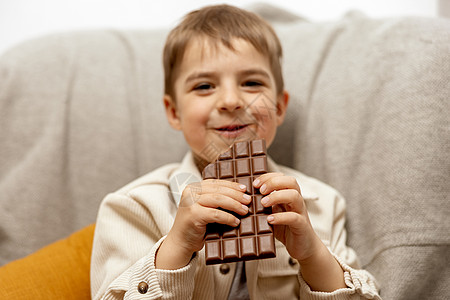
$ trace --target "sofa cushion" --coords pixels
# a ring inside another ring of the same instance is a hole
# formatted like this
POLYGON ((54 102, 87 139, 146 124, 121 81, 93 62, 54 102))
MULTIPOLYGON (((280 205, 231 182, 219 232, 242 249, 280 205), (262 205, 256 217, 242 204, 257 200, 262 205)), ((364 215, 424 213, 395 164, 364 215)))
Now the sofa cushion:
POLYGON ((0 280, 1 284, 0 293, 0 299, 63 299, 67 300, 72 299, 90 299, 90 279, 89 275, 91 251, 95 225, 93 224, 74 233, 68 237, 45 247, 34 253, 26 257, 9 263, 0 268, 0 280))

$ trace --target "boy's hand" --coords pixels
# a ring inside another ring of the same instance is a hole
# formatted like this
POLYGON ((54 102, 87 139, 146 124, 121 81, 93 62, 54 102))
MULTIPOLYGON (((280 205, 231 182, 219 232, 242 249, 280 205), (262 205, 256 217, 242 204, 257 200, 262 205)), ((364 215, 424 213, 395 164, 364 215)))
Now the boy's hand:
POLYGON ((267 217, 269 223, 274 226, 274 236, 283 243, 290 255, 300 263, 302 276, 309 285, 312 290, 330 292, 340 288, 346 288, 342 269, 315 232, 310 222, 304 200, 301 194, 300 188, 295 178, 278 173, 267 173, 257 178, 253 183, 254 187, 260 189, 261 194, 266 195, 261 200, 262 205, 266 207, 272 206, 273 213, 267 217))
POLYGON ((274 226, 274 236, 283 243, 291 256, 300 261, 308 258, 315 252, 320 240, 315 233, 309 219, 304 200, 301 194, 300 188, 295 178, 278 173, 267 173, 257 178, 253 184, 255 188, 259 188, 261 194, 265 195, 261 200, 262 206, 267 207, 272 206, 272 214, 267 218, 269 223, 274 226))
POLYGON ((156 267, 162 269, 175 269, 180 268, 188 264, 194 252, 201 250, 204 244, 204 240, 206 231, 206 225, 210 223, 217 223, 229 225, 234 227, 238 225, 240 220, 230 213, 223 210, 225 210, 236 213, 240 215, 245 215, 249 212, 247 205, 251 202, 251 197, 245 193, 246 187, 237 183, 223 180, 213 179, 208 179, 201 182, 188 185, 183 191, 173 226, 158 251, 156 258, 156 267))

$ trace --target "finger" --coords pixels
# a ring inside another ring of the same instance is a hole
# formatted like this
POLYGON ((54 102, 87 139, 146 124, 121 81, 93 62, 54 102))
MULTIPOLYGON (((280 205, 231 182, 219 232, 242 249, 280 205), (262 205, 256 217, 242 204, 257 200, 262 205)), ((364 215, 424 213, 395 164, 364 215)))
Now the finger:
POLYGON ((246 215, 248 212, 248 206, 232 198, 222 194, 216 193, 212 193, 210 194, 204 194, 200 195, 199 200, 198 198, 197 204, 206 207, 215 209, 220 208, 237 213, 241 215, 246 215))
POLYGON ((268 223, 272 225, 283 225, 288 226, 292 229, 296 229, 297 228, 299 229, 306 225, 307 220, 301 215, 297 213, 293 212, 282 212, 280 213, 275 213, 268 216, 267 219, 268 223))
POLYGON ((234 182, 229 182, 222 180, 206 180, 199 183, 189 184, 184 190, 182 194, 182 205, 191 205, 198 201, 201 197, 201 195, 208 194, 221 194, 236 200, 243 204, 248 205, 251 201, 251 197, 243 192, 243 190, 246 190, 246 187, 234 182))
POLYGON ((206 224, 215 223, 227 225, 234 227, 239 225, 240 223, 240 219, 236 217, 232 214, 228 212, 218 209, 203 207, 203 214, 202 218, 205 223, 206 224))
POLYGON ((223 180, 206 180, 202 186, 201 194, 211 194, 215 193, 224 195, 234 199, 244 204, 249 204, 251 200, 250 195, 246 194, 247 187, 245 185, 234 182, 223 180))
POLYGON ((253 185, 255 188, 259 188, 268 180, 273 177, 282 176, 284 176, 284 174, 277 172, 270 172, 272 173, 268 173, 261 175, 258 177, 253 181, 253 185))
POLYGON ((259 188, 260 193, 265 195, 270 193, 276 190, 287 189, 292 189, 296 190, 300 193, 300 188, 297 181, 294 177, 282 175, 274 175, 263 179, 265 180, 263 181, 258 182, 259 188))
POLYGON ((265 207, 269 207, 277 205, 284 205, 290 211, 294 211, 298 213, 301 213, 303 206, 303 200, 300 193, 296 190, 292 189, 287 189, 281 190, 271 192, 270 194, 266 196, 261 199, 261 204, 265 207))

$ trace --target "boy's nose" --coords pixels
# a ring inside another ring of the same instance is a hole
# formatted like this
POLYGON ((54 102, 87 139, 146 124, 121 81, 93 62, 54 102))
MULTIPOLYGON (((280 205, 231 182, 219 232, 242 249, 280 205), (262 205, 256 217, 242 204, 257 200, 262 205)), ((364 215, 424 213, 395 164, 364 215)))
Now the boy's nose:
POLYGON ((218 102, 218 109, 221 111, 228 111, 230 112, 243 108, 244 104, 243 100, 237 91, 233 90, 229 90, 223 94, 218 102))

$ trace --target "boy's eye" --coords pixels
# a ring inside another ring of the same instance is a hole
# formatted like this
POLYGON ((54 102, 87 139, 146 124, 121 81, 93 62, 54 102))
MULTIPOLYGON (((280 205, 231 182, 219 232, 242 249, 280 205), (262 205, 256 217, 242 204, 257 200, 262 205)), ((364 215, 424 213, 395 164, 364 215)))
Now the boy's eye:
POLYGON ((244 84, 244 86, 249 87, 258 87, 264 85, 261 82, 257 81, 246 81, 244 84))
POLYGON ((194 90, 207 90, 212 88, 214 87, 210 84, 206 83, 202 83, 197 85, 194 87, 194 90))

